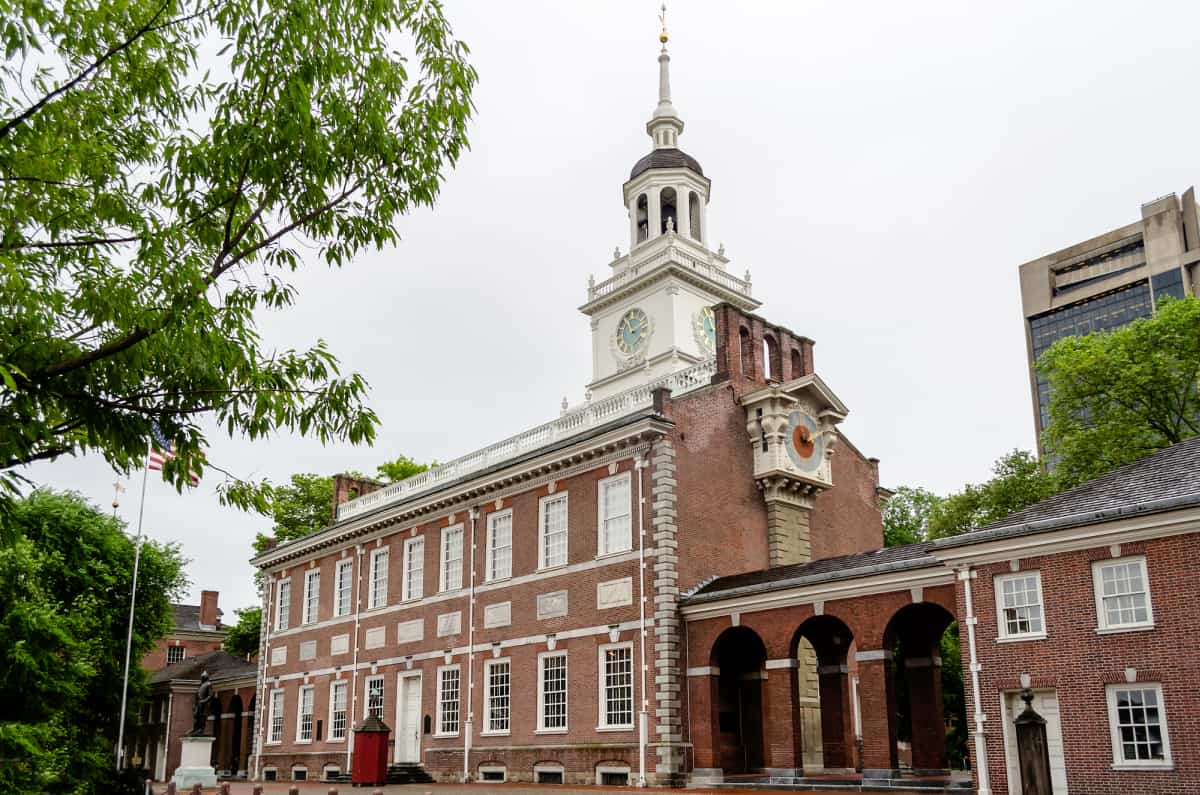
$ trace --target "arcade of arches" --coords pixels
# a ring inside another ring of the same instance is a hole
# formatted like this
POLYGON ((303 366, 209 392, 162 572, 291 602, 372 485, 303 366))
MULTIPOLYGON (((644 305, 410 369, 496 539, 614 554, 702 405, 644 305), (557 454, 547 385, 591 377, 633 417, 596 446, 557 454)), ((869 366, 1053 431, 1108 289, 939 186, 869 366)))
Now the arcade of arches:
POLYGON ((688 701, 694 758, 694 779, 715 778, 744 773, 799 775, 803 773, 863 771, 864 776, 893 777, 905 766, 920 775, 947 771, 947 719, 942 696, 940 642, 956 615, 954 585, 948 583, 821 602, 761 608, 736 598, 684 608, 688 640, 688 701), (911 749, 911 760, 900 756, 901 723, 911 749))

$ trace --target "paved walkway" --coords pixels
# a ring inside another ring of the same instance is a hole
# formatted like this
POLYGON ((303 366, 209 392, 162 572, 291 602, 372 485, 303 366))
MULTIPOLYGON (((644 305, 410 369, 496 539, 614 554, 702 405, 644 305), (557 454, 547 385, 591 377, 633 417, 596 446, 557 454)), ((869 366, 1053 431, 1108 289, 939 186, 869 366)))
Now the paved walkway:
MULTIPOLYGON (((494 792, 500 795, 597 795, 601 793, 635 792, 644 793, 664 793, 679 792, 685 795, 763 795, 762 790, 702 790, 698 789, 674 790, 659 788, 639 789, 635 788, 590 786, 560 787, 526 784, 488 784, 481 783, 469 785, 418 784, 386 786, 378 789, 387 795, 481 795, 494 792)), ((263 784, 263 795, 287 795, 291 786, 299 787, 301 795, 326 795, 336 786, 339 795, 371 795, 376 788, 324 784, 312 782, 272 782, 263 784)), ((232 783, 230 795, 251 795, 253 783, 232 783)), ((826 795, 852 795, 845 791, 821 790, 826 795)), ((161 791, 157 786, 154 791, 157 795, 161 795, 161 791)))

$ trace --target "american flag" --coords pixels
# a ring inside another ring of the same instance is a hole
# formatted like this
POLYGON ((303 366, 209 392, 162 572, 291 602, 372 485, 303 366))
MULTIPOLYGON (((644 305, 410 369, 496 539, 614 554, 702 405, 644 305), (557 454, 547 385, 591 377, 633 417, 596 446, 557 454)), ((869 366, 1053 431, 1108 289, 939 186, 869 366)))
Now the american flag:
MULTIPOLYGON (((153 431, 153 441, 149 455, 147 469, 161 471, 165 463, 175 458, 173 447, 172 443, 164 437, 160 430, 156 426, 153 431)), ((188 475, 192 486, 199 486, 199 475, 193 470, 189 469, 188 475)))

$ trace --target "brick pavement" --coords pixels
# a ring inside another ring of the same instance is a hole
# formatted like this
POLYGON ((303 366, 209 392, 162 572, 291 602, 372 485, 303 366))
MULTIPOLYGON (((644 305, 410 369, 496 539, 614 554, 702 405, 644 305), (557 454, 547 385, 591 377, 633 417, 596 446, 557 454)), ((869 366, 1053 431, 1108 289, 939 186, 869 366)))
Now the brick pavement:
MULTIPOLYGON (((677 791, 657 788, 648 789, 591 786, 553 787, 545 785, 510 784, 439 785, 435 784, 392 785, 380 788, 384 795, 478 795, 495 792, 501 795, 596 795, 600 793, 633 792, 652 793, 677 791)), ((328 795, 335 785, 312 782, 305 783, 275 782, 264 784, 263 795, 287 795, 291 786, 299 787, 301 795, 328 795)), ((689 789, 679 791, 692 795, 762 795, 762 790, 713 790, 689 789)), ((371 795, 376 788, 337 785, 338 795, 371 795)), ((253 786, 249 783, 233 783, 231 787, 231 795, 251 795, 253 786)), ((824 790, 824 795, 852 795, 847 791, 834 791, 824 790)), ((161 790, 156 786, 154 795, 161 795, 161 790)), ((217 790, 205 790, 206 794, 217 790)))

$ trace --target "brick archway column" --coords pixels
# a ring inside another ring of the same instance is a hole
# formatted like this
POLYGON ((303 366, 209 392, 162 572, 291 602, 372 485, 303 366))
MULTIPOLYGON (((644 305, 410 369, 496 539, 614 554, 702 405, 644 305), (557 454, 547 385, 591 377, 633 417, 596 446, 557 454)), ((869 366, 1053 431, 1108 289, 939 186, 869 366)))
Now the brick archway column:
POLYGON ((802 766, 802 733, 798 698, 798 661, 794 659, 766 660, 765 667, 766 680, 762 683, 762 709, 764 756, 764 766, 769 773, 777 775, 797 775, 802 766))
POLYGON ((935 656, 920 658, 910 658, 905 661, 905 672, 910 694, 912 730, 912 762, 914 770, 944 770, 948 766, 941 681, 941 659, 935 656))
POLYGON ((892 653, 888 650, 881 649, 856 652, 860 681, 859 690, 862 719, 863 754, 863 778, 894 778, 898 768, 896 710, 892 671, 892 653))
POLYGON ((721 776, 721 763, 717 755, 718 733, 718 696, 717 692, 719 669, 714 667, 689 669, 687 679, 690 701, 690 735, 693 745, 693 779, 715 779, 719 781, 721 776))
POLYGON ((853 755, 854 743, 853 710, 847 664, 831 664, 818 667, 821 721, 824 757, 824 764, 827 769, 850 769, 854 767, 853 755))

